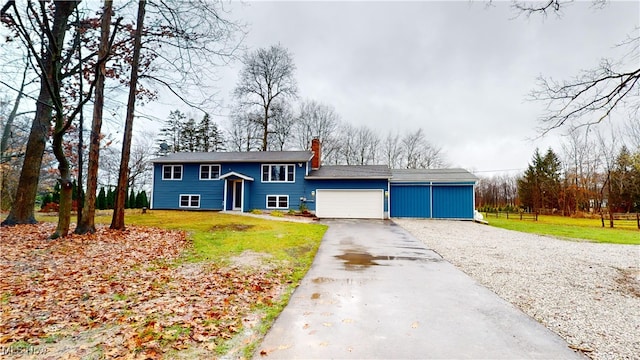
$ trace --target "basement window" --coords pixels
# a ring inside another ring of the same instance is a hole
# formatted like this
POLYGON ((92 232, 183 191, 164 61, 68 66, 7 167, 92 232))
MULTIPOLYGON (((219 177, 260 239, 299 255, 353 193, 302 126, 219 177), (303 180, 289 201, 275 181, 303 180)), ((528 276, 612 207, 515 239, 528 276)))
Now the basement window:
POLYGON ((288 209, 289 206, 288 201, 288 195, 267 195, 267 201, 266 208, 269 209, 288 209))
POLYGON ((181 194, 180 197, 180 208, 199 208, 200 206, 200 195, 190 194, 181 194))

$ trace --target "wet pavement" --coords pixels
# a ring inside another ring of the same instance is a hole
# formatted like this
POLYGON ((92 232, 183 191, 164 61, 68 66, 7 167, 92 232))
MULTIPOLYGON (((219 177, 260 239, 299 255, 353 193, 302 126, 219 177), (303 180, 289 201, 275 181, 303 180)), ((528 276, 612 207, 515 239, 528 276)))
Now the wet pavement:
POLYGON ((256 352, 255 358, 294 359, 326 358, 377 359, 405 358, 578 359, 584 358, 569 349, 565 341, 457 269, 393 222, 372 220, 332 220, 323 222, 329 225, 313 265, 256 352))

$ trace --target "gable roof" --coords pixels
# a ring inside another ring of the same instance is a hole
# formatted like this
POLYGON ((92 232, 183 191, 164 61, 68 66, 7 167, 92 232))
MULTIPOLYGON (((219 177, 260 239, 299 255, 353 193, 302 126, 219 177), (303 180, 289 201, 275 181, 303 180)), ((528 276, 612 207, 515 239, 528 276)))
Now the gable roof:
POLYGON ((391 173, 387 165, 328 165, 312 171, 309 175, 304 178, 309 179, 383 179, 387 179, 391 178, 391 173))
POLYGON ((296 162, 307 162, 313 157, 313 153, 309 151, 253 151, 251 152, 188 152, 174 153, 159 157, 151 160, 152 163, 213 163, 236 162, 257 162, 274 163, 281 162, 285 163, 296 162))
POLYGON ((254 179, 252 177, 239 173, 231 171, 225 174, 219 176, 219 179, 234 178, 234 177, 237 178, 244 179, 242 180, 254 181, 254 179))
POLYGON ((391 170, 392 175, 391 182, 426 182, 424 181, 433 182, 475 182, 479 179, 467 170, 460 168, 449 168, 445 169, 395 169, 391 170))

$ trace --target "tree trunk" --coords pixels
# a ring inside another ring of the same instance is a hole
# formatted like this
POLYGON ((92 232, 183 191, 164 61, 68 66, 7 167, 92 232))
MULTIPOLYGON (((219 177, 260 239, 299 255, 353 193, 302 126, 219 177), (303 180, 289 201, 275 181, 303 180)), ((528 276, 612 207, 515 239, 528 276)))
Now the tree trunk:
MULTIPOLYGON (((55 9, 51 38, 55 43, 45 47, 46 51, 42 60, 43 67, 41 71, 41 85, 36 106, 36 113, 31 128, 15 199, 8 216, 2 223, 2 225, 30 224, 37 223, 34 216, 34 211, 41 165, 49 130, 53 107, 53 96, 51 92, 55 87, 59 88, 58 65, 62 52, 68 19, 78 3, 61 1, 54 3, 55 9)), ((31 54, 37 56, 40 54, 31 54)))
POLYGON ((118 182, 112 220, 110 228, 117 230, 124 230, 125 226, 124 217, 124 208, 127 195, 126 191, 128 176, 128 166, 130 155, 131 142, 137 85, 139 62, 141 43, 146 0, 139 1, 135 36, 134 41, 133 59, 132 60, 130 85, 124 134, 123 145, 118 182))
POLYGON ((268 102, 264 109, 264 115, 263 130, 262 147, 262 151, 267 151, 268 149, 268 139, 269 119, 269 105, 268 102))
POLYGON ((83 215, 76 228, 75 233, 78 234, 95 233, 95 211, 99 161, 100 140, 103 112, 104 100, 104 89, 106 69, 106 59, 109 53, 109 43, 110 25, 112 14, 112 0, 105 0, 104 9, 101 25, 101 36, 99 53, 98 58, 105 61, 98 61, 98 66, 96 70, 95 100, 93 108, 93 115, 88 158, 87 181, 87 187, 86 196, 83 207, 83 215))

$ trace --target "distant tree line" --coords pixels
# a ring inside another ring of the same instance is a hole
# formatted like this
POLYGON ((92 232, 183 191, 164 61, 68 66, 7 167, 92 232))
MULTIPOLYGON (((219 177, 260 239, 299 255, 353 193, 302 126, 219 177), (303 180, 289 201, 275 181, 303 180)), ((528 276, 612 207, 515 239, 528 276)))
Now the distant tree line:
POLYGON ((537 149, 531 162, 523 174, 516 176, 496 176, 489 178, 481 178, 476 188, 476 207, 482 211, 524 211, 559 214, 568 216, 583 213, 598 213, 605 210, 612 212, 640 212, 640 149, 633 151, 623 144, 618 151, 598 157, 594 155, 593 147, 585 146, 585 154, 591 154, 589 159, 576 162, 570 161, 576 159, 575 152, 567 154, 565 162, 550 148, 543 154, 537 149))
MULTIPOLYGON (((96 208, 102 210, 109 209, 113 209, 116 194, 115 193, 115 187, 108 187, 107 191, 102 186, 96 200, 96 208)), ((146 191, 142 191, 136 192, 132 189, 128 194, 125 204, 125 209, 149 207, 149 203, 146 191)), ((60 186, 57 182, 52 191, 46 193, 42 196, 41 205, 41 210, 46 211, 57 211, 57 206, 51 206, 52 204, 59 205, 60 199, 60 186)), ((73 209, 75 210, 82 205, 77 196, 73 196, 73 209)), ((74 182, 74 191, 78 187, 74 182)))

